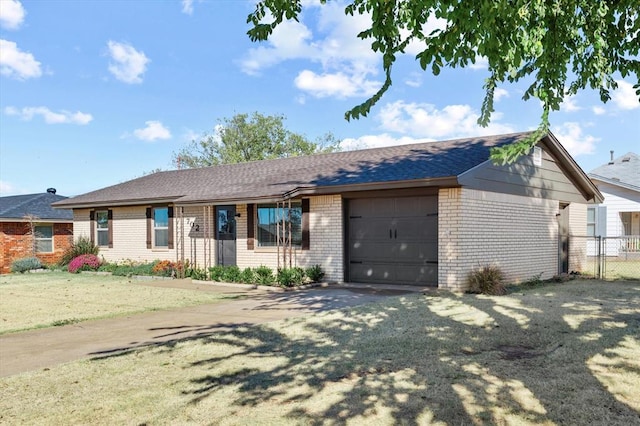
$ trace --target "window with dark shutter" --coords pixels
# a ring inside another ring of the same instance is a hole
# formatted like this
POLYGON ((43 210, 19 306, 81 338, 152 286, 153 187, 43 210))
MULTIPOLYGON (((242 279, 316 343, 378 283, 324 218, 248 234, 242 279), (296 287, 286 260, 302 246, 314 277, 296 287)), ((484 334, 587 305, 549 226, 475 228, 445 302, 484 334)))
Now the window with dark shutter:
POLYGON ((303 199, 301 206, 302 213, 301 224, 302 229, 301 246, 302 250, 310 250, 310 233, 309 229, 310 203, 310 199, 303 199))
POLYGON ((254 225, 255 227, 254 217, 255 213, 254 212, 254 204, 248 204, 247 207, 247 250, 254 250, 255 245, 255 241, 254 234, 255 230, 254 225))

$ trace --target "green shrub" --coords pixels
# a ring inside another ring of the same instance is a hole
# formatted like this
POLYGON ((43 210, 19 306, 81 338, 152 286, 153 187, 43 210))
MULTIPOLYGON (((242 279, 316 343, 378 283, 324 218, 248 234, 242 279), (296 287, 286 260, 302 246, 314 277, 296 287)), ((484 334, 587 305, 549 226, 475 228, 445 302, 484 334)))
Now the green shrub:
POLYGON ((272 269, 266 266, 262 265, 257 268, 254 271, 256 278, 256 283, 264 285, 270 285, 274 283, 275 279, 272 269))
POLYGON ((185 276, 191 278, 195 280, 206 280, 207 278, 207 272, 204 268, 187 268, 185 271, 185 276))
POLYGON ((244 283, 251 284, 255 284, 256 282, 256 276, 255 272, 251 268, 247 267, 240 274, 239 278, 239 282, 244 283))
POLYGON ((309 279, 312 282, 320 282, 323 278, 325 274, 324 273, 320 265, 315 265, 310 267, 305 270, 305 274, 309 279))
POLYGON ((241 271, 238 266, 232 265, 234 266, 226 266, 224 269, 223 278, 223 282, 234 283, 240 282, 240 279, 241 271))
POLYGON ((303 269, 299 267, 294 267, 292 268, 283 268, 279 269, 277 275, 276 279, 279 285, 283 287, 290 287, 302 284, 304 282, 305 274, 303 269))
POLYGON ((504 275, 499 267, 491 265, 485 265, 469 273, 467 279, 468 288, 467 292, 471 293, 493 295, 502 295, 506 294, 506 290, 503 284, 504 279, 504 275))
POLYGON ((221 282, 224 278, 225 270, 224 266, 218 265, 209 268, 209 276, 212 281, 221 282))
POLYGON ((87 254, 97 255, 99 252, 99 247, 94 244, 88 237, 81 236, 64 252, 59 263, 61 266, 65 266, 69 264, 73 259, 79 256, 87 254))
POLYGON ((23 258, 14 260, 11 265, 11 272, 25 273, 25 271, 39 269, 43 267, 43 266, 39 258, 33 257, 23 258))

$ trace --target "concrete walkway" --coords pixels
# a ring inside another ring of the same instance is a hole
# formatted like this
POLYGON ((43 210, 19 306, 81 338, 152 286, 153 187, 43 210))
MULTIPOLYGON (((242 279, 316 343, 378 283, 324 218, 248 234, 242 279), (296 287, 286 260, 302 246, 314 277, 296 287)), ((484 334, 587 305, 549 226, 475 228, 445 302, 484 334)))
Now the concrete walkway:
MULTIPOLYGON (((373 302, 390 295, 408 293, 408 289, 395 289, 372 287, 349 288, 338 286, 286 292, 276 292, 249 288, 190 283, 181 283, 181 287, 241 296, 242 299, 165 311, 144 313, 109 319, 88 321, 70 325, 8 334, 0 336, 0 377, 49 367, 87 357, 98 357, 125 352, 138 347, 195 336, 201 336, 230 329, 234 327, 258 324, 318 312, 373 302)), ((175 281, 159 281, 140 285, 175 286, 175 281)))

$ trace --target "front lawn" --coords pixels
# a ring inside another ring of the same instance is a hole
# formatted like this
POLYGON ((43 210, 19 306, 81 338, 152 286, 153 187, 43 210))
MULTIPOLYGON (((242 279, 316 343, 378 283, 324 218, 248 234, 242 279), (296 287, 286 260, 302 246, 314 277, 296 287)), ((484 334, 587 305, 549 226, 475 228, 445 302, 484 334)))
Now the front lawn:
POLYGON ((534 425, 571 424, 628 425, 640 422, 640 282, 577 281, 524 290, 504 296, 459 295, 447 293, 432 293, 393 297, 374 304, 251 327, 243 326, 231 331, 85 360, 0 380, 0 423, 17 424, 361 424, 428 424, 451 425, 517 424, 534 425))
POLYGON ((68 324, 91 319, 103 318, 155 310, 160 310, 216 302, 231 296, 191 290, 149 287, 140 285, 138 281, 127 277, 103 276, 84 274, 71 274, 64 272, 52 272, 50 273, 35 273, 0 275, 0 334, 37 328, 68 324))

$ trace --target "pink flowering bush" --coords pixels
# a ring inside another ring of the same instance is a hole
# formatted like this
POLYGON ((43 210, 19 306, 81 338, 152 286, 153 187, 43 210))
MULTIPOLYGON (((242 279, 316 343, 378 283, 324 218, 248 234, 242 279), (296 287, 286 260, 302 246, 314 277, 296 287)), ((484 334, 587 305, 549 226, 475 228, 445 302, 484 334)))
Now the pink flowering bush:
POLYGON ((68 266, 68 271, 71 273, 77 273, 81 271, 97 270, 101 263, 99 258, 95 255, 91 254, 85 254, 76 257, 72 259, 68 266))

